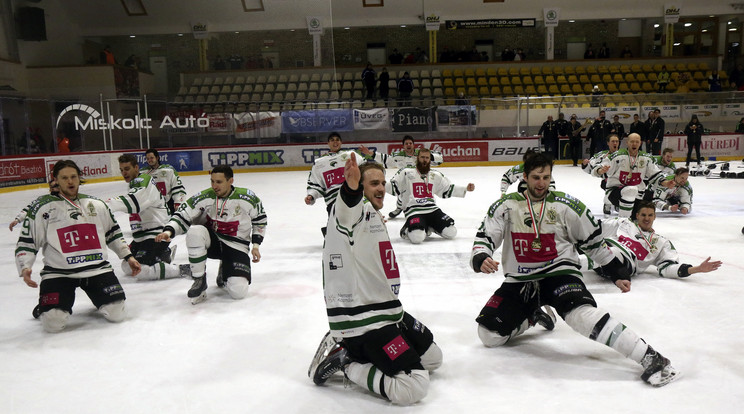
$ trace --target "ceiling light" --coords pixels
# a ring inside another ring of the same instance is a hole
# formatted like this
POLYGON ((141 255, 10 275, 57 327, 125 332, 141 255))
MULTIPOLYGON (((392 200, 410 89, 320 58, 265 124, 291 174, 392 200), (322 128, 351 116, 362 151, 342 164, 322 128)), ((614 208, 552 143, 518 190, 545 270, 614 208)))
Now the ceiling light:
POLYGON ((137 36, 133 35, 128 36, 131 38, 135 38, 137 36))
POLYGON ((401 28, 405 28, 407 26, 405 25, 400 25, 401 28))
POLYGON ((183 33, 178 33, 177 36, 182 37, 183 35, 183 33))
POLYGON ((682 44, 680 42, 676 42, 672 45, 676 46, 680 46, 682 44))
POLYGON ((657 22, 657 24, 653 24, 655 25, 652 27, 657 28, 660 26, 657 22))
POLYGON ((685 22, 684 27, 688 27, 692 26, 692 23, 686 23, 685 22))
POLYGON ((573 23, 576 21, 574 20, 569 20, 569 23, 573 23))
POLYGON ((344 27, 344 30, 350 30, 350 27, 344 27))

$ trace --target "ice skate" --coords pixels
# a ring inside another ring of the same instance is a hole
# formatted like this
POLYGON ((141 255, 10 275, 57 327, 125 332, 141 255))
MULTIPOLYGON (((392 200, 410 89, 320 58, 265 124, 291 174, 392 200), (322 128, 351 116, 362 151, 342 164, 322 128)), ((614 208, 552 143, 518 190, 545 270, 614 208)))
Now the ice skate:
POLYGON ((661 387, 679 378, 681 375, 671 364, 669 360, 657 352, 650 346, 649 347, 640 363, 644 369, 641 379, 655 387, 661 387))
POLYGON ((188 297, 191 298, 191 303, 195 305, 206 300, 206 290, 207 288, 206 275, 204 276, 195 278, 193 283, 187 294, 188 297))
POLYGON ((534 312, 530 318, 531 325, 540 325, 545 329, 549 331, 553 330, 555 326, 556 316, 552 310, 549 306, 545 306, 542 308, 537 308, 534 312))
POLYGON ((603 207, 603 213, 608 216, 611 215, 612 205, 608 204, 604 204, 603 207))
POLYGON ((35 319, 39 319, 39 318, 41 314, 40 305, 37 304, 32 311, 32 315, 35 319))
POLYGON ((396 208, 396 209, 389 212, 388 217, 391 219, 393 219, 399 215, 402 211, 400 208, 396 208))
POLYGON ((350 361, 346 349, 331 336, 329 330, 325 335, 321 341, 308 370, 308 375, 316 385, 321 385, 327 381, 332 375, 345 367, 350 361))
POLYGON ((172 263, 175 257, 177 249, 177 245, 173 245, 173 246, 174 247, 170 248, 170 253, 169 258, 170 260, 166 263, 172 263))
POLYGON ((184 278, 193 276, 192 275, 191 268, 190 269, 190 264, 183 264, 179 265, 179 276, 184 278))

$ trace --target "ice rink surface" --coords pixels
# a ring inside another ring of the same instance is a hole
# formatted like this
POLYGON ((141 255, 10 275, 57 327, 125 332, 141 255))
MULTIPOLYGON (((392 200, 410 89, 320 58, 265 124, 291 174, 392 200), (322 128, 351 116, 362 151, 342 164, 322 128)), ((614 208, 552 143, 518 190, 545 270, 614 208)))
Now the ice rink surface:
MULTIPOLYGON (((655 272, 638 275, 626 295, 591 271, 584 271, 585 281, 599 305, 647 340, 685 375, 679 380, 659 390, 640 381, 641 367, 608 348, 579 336, 560 319, 552 333, 536 327, 504 347, 487 349, 477 339, 475 317, 504 276, 476 274, 467 266, 473 237, 490 204, 498 198, 500 177, 509 167, 439 168, 455 184, 475 183, 477 189, 462 199, 437 200, 441 209, 455 219, 459 235, 452 241, 433 236, 417 247, 398 237, 403 218, 388 221, 388 229, 401 271, 401 300, 406 310, 430 327, 445 356, 443 366, 432 375, 428 397, 413 407, 399 408, 353 385, 346 389, 339 377, 318 388, 307 376, 307 368, 321 337, 328 329, 321 284, 321 232, 327 216, 322 201, 311 207, 303 204, 307 172, 238 173, 234 185, 253 189, 263 201, 269 221, 260 264, 253 264, 253 281, 248 299, 236 302, 214 285, 217 262, 208 262, 208 300, 192 306, 185 295, 192 281, 183 279, 143 282, 119 275, 127 295, 128 320, 117 325, 105 321, 80 289, 67 330, 48 335, 31 315, 39 292, 24 285, 12 260, 19 230, 8 232, 7 225, 24 205, 45 192, 41 189, 0 194, 1 251, 6 260, 0 264, 0 386, 0 413, 377 413, 381 412, 460 413, 512 412, 533 413, 742 413, 744 405, 744 329, 741 322, 744 284, 744 180, 690 178, 694 191, 692 214, 682 217, 660 212, 654 229, 672 240, 683 262, 697 265, 709 255, 725 264, 717 271, 677 280, 659 278, 655 272)), ((575 167, 560 165, 553 170, 558 189, 582 199, 600 219, 603 194, 598 181, 575 167)), ((126 192, 124 181, 82 185, 81 192, 105 199, 126 192)), ((189 195, 210 186, 208 175, 183 177, 189 195)), ((176 263, 188 262, 184 236, 178 236, 176 263)), ((395 198, 388 195, 383 213, 394 209, 395 198)), ((127 217, 117 216, 129 240, 127 217)), ((39 257, 32 273, 36 281, 42 265, 39 257)), ((733 162, 733 171, 744 171, 738 162, 733 162)))

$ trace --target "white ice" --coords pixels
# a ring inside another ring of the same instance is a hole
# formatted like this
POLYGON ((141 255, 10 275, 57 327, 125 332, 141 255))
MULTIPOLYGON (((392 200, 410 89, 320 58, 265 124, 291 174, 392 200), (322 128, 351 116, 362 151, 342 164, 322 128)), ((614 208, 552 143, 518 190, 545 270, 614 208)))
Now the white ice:
MULTIPOLYGON (((715 273, 693 275, 685 280, 662 279, 652 272, 633 279, 632 291, 625 294, 591 272, 585 272, 585 281, 601 307, 646 339, 684 374, 680 380, 662 388, 653 388, 640 381, 641 367, 612 350, 575 333, 561 319, 552 333, 535 327, 507 346, 490 350, 479 343, 474 317, 503 279, 502 275, 476 274, 467 266, 473 237, 489 205, 499 196, 499 181, 507 166, 444 168, 440 169, 456 184, 476 183, 476 190, 462 199, 438 200, 443 210, 455 219, 459 232, 453 241, 432 237, 417 247, 399 238, 402 217, 387 223, 402 275, 401 299, 407 311, 429 326, 444 353, 444 364, 432 377, 428 397, 413 407, 400 409, 354 385, 345 389, 340 378, 318 388, 307 377, 307 367, 321 337, 328 329, 321 287, 321 232, 326 216, 322 202, 310 207, 303 203, 307 172, 238 173, 234 185, 252 188, 262 199, 270 220, 260 262, 253 265, 253 283, 247 300, 235 301, 214 285, 216 262, 208 263, 209 296, 206 302, 192 306, 185 295, 192 282, 183 279, 141 282, 119 275, 127 294, 128 320, 117 325, 105 321, 80 289, 67 330, 58 334, 47 334, 30 313, 37 301, 37 290, 28 288, 18 276, 12 257, 19 230, 9 233, 6 225, 24 205, 44 191, 40 189, 2 194, 0 250, 5 259, 0 270, 0 376, 0 413, 302 413, 331 412, 377 413, 384 409, 426 413, 480 412, 567 413, 741 413, 744 408, 744 332, 740 317, 744 285, 744 202, 744 180, 693 178, 694 208, 688 217, 660 214, 654 229, 673 240, 683 262, 697 265, 709 255, 725 264, 715 273)), ((580 198, 601 218, 602 193, 597 180, 568 165, 554 168, 558 189, 580 198)), ((81 192, 105 198, 125 192, 124 182, 85 184, 81 192)), ((190 194, 209 186, 208 175, 183 177, 190 194)), ((178 236, 176 262, 185 263, 188 258, 183 236, 178 236)), ((393 209, 395 200, 388 195, 383 212, 393 209)), ((36 281, 41 267, 40 257, 33 269, 36 281)))

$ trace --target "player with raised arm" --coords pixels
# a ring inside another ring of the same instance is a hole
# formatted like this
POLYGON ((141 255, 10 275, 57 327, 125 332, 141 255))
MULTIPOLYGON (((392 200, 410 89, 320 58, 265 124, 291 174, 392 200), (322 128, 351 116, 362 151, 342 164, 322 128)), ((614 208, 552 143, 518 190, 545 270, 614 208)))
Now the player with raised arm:
POLYGON ((663 386, 680 376, 668 360, 658 353, 634 332, 604 310, 598 308, 594 298, 583 283, 577 247, 581 248, 594 262, 603 267, 606 273, 624 277, 631 273, 630 262, 603 242, 600 225, 581 201, 565 193, 548 189, 553 165, 551 158, 539 153, 525 161, 525 178, 528 188, 522 193, 510 193, 495 202, 488 211, 476 235, 471 254, 471 265, 475 272, 491 274, 502 268, 506 279, 485 304, 477 318, 479 337, 485 346, 499 347, 537 323, 549 329, 553 328, 552 320, 547 320, 540 306, 553 307, 570 327, 584 336, 610 347, 643 367, 642 380, 654 386, 663 386), (501 246, 501 262, 492 257, 501 246))
MULTIPOLYGON (((592 175, 595 168, 606 158, 618 150, 620 141, 617 135, 611 135, 607 137, 608 150, 604 150, 597 153, 590 159, 583 160, 582 165, 583 171, 591 175, 592 175)), ((611 214, 612 205, 605 193, 603 212, 606 216, 611 214)), ((606 190, 607 182, 607 175, 602 173, 600 187, 602 190, 606 190)))
POLYGON ((224 288, 233 299, 244 299, 247 295, 252 278, 250 262, 257 263, 261 258, 259 247, 264 239, 267 217, 260 199, 254 192, 246 188, 234 187, 233 171, 228 165, 217 165, 210 173, 211 187, 191 197, 173 214, 161 233, 156 237, 156 241, 168 241, 176 235, 186 233, 186 240, 192 276, 194 281, 187 295, 193 304, 197 304, 205 300, 207 296, 206 263, 208 258, 220 260, 220 269, 218 273, 216 283, 218 287, 224 288))
POLYGON ((429 384, 429 373, 442 364, 442 352, 433 340, 433 335, 428 328, 405 311, 398 297, 400 286, 400 274, 381 210, 385 194, 385 170, 379 163, 366 163, 359 167, 353 153, 345 164, 344 174, 345 180, 339 192, 339 199, 332 208, 323 251, 323 287, 330 331, 323 339, 310 366, 308 373, 316 385, 322 385, 336 372, 341 371, 352 382, 397 404, 406 405, 416 403, 427 395, 429 384))
MULTIPOLYGON (((46 195, 41 196, 34 200, 21 210, 14 219, 14 220, 9 223, 9 230, 12 232, 15 226, 22 222, 26 217, 29 210, 33 208, 36 203, 40 202, 46 195)), ((49 187, 49 194, 54 195, 59 195, 59 186, 56 181, 52 178, 48 183, 49 187)))
POLYGON ((404 212, 407 221, 400 231, 400 236, 414 244, 422 243, 432 231, 447 239, 453 239, 457 233, 454 220, 437 207, 434 197, 435 194, 441 198, 458 197, 465 197, 466 193, 474 190, 475 186, 472 182, 465 186, 459 186, 452 184, 441 172, 431 169, 431 152, 427 149, 421 148, 418 153, 416 166, 400 169, 386 186, 387 193, 403 198, 404 212))
POLYGON ((634 270, 628 275, 623 275, 613 272, 605 272, 602 267, 595 269, 600 276, 612 280, 621 291, 628 292, 631 286, 631 277, 643 272, 650 266, 656 266, 659 276, 667 278, 684 278, 696 273, 707 273, 718 269, 722 265, 722 261, 712 261, 710 256, 697 266, 679 262, 679 255, 670 240, 654 231, 653 224, 656 217, 654 204, 648 201, 641 201, 639 205, 636 222, 626 218, 613 218, 602 221, 602 234, 609 245, 619 248, 626 260, 631 263, 634 270))
POLYGON ((81 176, 79 167, 72 160, 60 160, 53 166, 52 175, 60 187, 57 195, 46 195, 33 205, 25 217, 15 251, 15 260, 19 274, 30 288, 40 287, 38 312, 45 330, 53 333, 65 330, 75 299, 75 292, 78 287, 82 288, 102 315, 111 322, 121 322, 126 318, 125 294, 108 260, 108 247, 129 264, 133 275, 138 275, 141 266, 131 253, 111 212, 102 200, 79 193, 81 176), (43 250, 44 267, 41 271, 41 284, 31 279, 32 268, 39 251, 43 250))
MULTIPOLYGON (((169 218, 168 211, 163 197, 155 185, 151 176, 147 174, 141 173, 135 156, 131 154, 123 154, 118 159, 121 174, 128 186, 129 190, 127 194, 107 200, 110 209, 115 212, 123 212, 129 214, 129 222, 132 232, 133 241, 129 247, 135 258, 143 265, 142 270, 137 277, 138 280, 159 280, 168 278, 185 277, 191 277, 190 267, 187 263, 179 266, 171 264, 172 253, 168 242, 156 242, 155 237, 163 231, 163 227, 169 218)), ((129 266, 124 262, 121 267, 126 275, 132 276, 129 266)))

